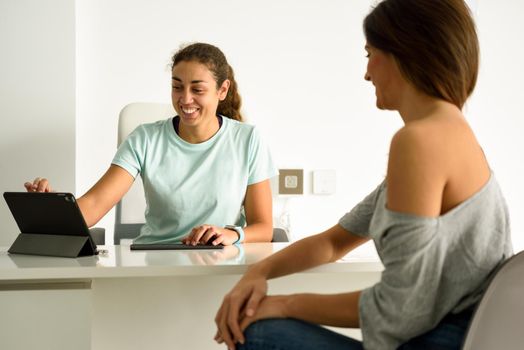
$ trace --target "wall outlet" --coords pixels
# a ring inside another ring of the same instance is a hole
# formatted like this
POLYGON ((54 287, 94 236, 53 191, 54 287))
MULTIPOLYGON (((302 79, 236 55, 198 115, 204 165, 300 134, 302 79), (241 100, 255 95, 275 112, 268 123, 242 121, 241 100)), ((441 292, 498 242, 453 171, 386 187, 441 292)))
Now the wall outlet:
POLYGON ((303 174, 303 169, 279 169, 279 194, 303 194, 303 185, 304 181, 303 174))

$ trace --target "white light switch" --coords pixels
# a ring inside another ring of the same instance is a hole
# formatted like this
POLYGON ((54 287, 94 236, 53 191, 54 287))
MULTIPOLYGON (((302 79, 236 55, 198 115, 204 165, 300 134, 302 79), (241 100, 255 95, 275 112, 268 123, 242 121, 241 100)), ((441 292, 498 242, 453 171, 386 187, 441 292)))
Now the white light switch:
POLYGON ((336 170, 329 169, 331 170, 317 170, 313 171, 313 194, 321 194, 325 195, 334 194, 336 191, 336 170))

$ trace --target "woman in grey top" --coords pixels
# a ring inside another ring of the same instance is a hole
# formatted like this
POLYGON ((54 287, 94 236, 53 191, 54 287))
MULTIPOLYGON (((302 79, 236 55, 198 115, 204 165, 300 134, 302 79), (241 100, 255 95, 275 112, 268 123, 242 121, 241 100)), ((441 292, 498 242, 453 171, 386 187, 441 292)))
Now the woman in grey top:
POLYGON ((218 342, 225 342, 229 348, 258 349, 459 349, 473 309, 480 298, 493 270, 512 254, 507 208, 497 182, 474 135, 461 110, 476 83, 479 55, 475 26, 466 4, 461 0, 385 0, 377 5, 364 20, 368 64, 365 79, 374 84, 377 108, 398 111, 405 125, 392 137, 386 180, 333 227, 324 232, 299 241, 250 268, 225 299, 216 316, 218 342), (303 294, 267 296, 267 279, 286 275, 338 259, 369 239, 373 239, 385 268, 379 283, 365 290, 333 295, 303 294), (344 327, 361 327, 363 343, 322 328, 317 324, 344 327))

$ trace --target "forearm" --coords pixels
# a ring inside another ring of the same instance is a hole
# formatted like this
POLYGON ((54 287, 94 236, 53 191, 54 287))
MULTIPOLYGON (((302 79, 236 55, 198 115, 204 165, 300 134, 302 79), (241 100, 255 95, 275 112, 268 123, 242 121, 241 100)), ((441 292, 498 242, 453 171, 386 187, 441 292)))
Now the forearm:
POLYGON ((97 205, 95 200, 87 194, 77 199, 77 203, 88 227, 92 227, 104 216, 106 212, 98 205, 97 205))
POLYGON ((299 294, 284 296, 285 300, 285 317, 298 319, 318 324, 330 326, 355 328, 359 328, 359 305, 360 291, 331 295, 317 294, 299 294))
POLYGON ((243 243, 260 242, 270 242, 272 239, 272 223, 259 222, 257 223, 252 223, 244 228, 245 238, 243 243))
POLYGON ((322 233, 302 239, 256 264, 249 269, 247 274, 256 274, 261 275, 268 279, 282 276, 305 270, 320 265, 337 260, 351 250, 368 240, 367 238, 363 238, 352 234, 346 231, 340 225, 337 225, 322 233))
POLYGON ((329 262, 331 256, 329 246, 320 235, 315 235, 296 242, 256 264, 249 268, 248 273, 254 273, 263 275, 268 279, 279 277, 301 271, 329 262))
POLYGON ((78 199, 78 204, 88 227, 95 225, 123 196, 129 189, 133 183, 134 179, 127 171, 120 167, 115 165, 111 165, 107 172, 101 178, 88 192, 78 199))
POLYGON ((265 180, 258 183, 248 185, 244 205, 247 225, 244 229, 245 237, 244 242, 270 242, 272 238, 273 223, 272 220, 272 203, 271 190, 269 180, 265 180))

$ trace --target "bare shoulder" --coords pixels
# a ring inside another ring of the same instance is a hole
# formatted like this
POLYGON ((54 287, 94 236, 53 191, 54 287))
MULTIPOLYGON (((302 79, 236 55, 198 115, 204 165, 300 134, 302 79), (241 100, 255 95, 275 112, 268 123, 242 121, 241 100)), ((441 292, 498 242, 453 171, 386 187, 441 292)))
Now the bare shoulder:
POLYGON ((489 169, 483 153, 471 129, 463 117, 451 116, 444 114, 414 122, 408 124, 397 132, 392 139, 389 158, 387 179, 388 189, 388 208, 417 215, 434 217, 444 213, 466 199, 480 189, 489 177, 489 169))
POLYGON ((434 217, 440 215, 441 195, 446 182, 446 175, 441 165, 443 156, 441 151, 438 147, 438 133, 433 126, 423 123, 412 123, 399 130, 394 136, 391 143, 389 156, 387 176, 387 206, 390 210, 422 216, 434 217))
POLYGON ((390 152, 404 160, 409 160, 413 157, 419 161, 423 161, 422 165, 439 167, 435 162, 439 160, 439 155, 444 155, 447 151, 446 147, 454 136, 453 134, 457 134, 456 137, 461 138, 457 133, 456 126, 449 125, 449 122, 436 119, 430 119, 413 122, 406 125, 395 133, 392 139, 390 147, 390 152))
POLYGON ((437 151, 435 148, 435 141, 438 136, 438 131, 434 126, 428 123, 416 122, 407 125, 398 130, 393 137, 391 143, 390 152, 395 152, 402 156, 407 151, 409 156, 422 156, 427 152, 437 151))
POLYGON ((435 176, 439 174, 443 168, 442 162, 445 159, 447 139, 449 136, 444 129, 438 122, 430 121, 421 121, 408 124, 402 128, 393 136, 390 147, 390 155, 389 160, 391 166, 400 166, 405 167, 404 171, 415 171, 418 175, 422 175, 427 172, 432 172, 435 176))

